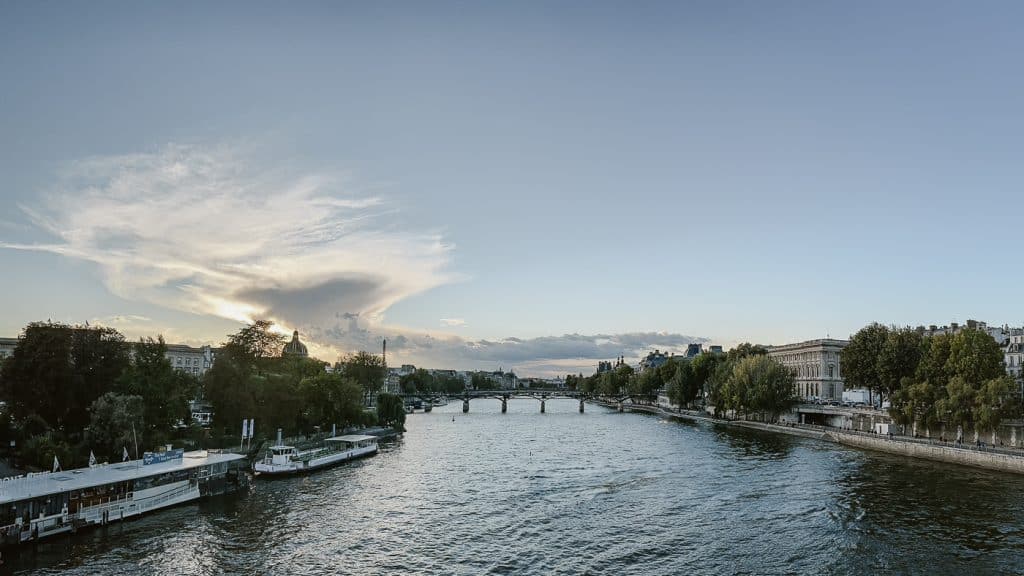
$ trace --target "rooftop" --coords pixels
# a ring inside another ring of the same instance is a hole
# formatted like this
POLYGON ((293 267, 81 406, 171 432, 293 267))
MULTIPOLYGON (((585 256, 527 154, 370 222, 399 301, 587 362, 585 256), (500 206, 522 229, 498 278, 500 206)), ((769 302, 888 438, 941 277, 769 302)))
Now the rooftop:
POLYGON ((42 496, 83 489, 95 486, 142 478, 154 475, 244 459, 243 455, 231 453, 216 453, 205 451, 184 452, 183 458, 143 466, 143 460, 132 460, 120 463, 103 464, 92 467, 6 479, 0 483, 0 504, 12 502, 32 497, 42 496))
POLYGON ((334 441, 343 442, 359 442, 369 440, 376 440, 379 438, 377 436, 367 435, 345 435, 343 436, 331 437, 324 440, 328 442, 334 441))
POLYGON ((846 340, 833 339, 827 338, 825 339, 818 339, 801 342, 768 347, 768 351, 772 352, 805 348, 820 347, 846 347, 850 342, 846 340))

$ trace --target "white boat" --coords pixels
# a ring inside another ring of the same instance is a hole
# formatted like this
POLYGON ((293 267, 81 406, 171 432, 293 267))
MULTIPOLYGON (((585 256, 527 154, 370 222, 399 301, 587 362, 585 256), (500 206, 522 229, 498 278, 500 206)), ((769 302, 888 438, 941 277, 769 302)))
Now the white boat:
POLYGON ((285 445, 280 442, 276 445, 269 448, 264 458, 253 463, 253 468, 257 475, 288 475, 306 472, 342 463, 358 458, 375 454, 378 450, 377 437, 365 435, 346 435, 326 438, 320 446, 300 452, 296 447, 285 445))
POLYGON ((93 525, 103 525, 208 496, 233 491, 249 484, 244 455, 203 451, 185 452, 179 449, 145 454, 143 459, 57 472, 47 472, 3 479, 0 484, 0 541, 9 544, 31 541, 93 525))

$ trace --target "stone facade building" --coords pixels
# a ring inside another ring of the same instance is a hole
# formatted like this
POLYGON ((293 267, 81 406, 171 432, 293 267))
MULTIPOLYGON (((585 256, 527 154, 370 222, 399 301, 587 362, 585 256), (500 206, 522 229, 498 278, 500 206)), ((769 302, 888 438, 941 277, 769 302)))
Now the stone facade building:
POLYGON ((821 339, 804 342, 769 347, 768 354, 793 371, 796 378, 797 395, 805 399, 819 398, 825 400, 842 401, 843 381, 840 364, 840 353, 849 341, 833 339, 821 339))
POLYGON ((644 371, 648 369, 656 369, 667 363, 670 358, 668 354, 656 349, 655 351, 650 353, 639 362, 639 371, 644 371))
POLYGON ((1017 380, 1021 380, 1024 375, 1024 343, 1024 329, 1017 328, 1010 331, 1009 337, 1009 341, 1004 351, 1004 357, 1005 367, 1008 374, 1017 380))
POLYGON ((166 344, 167 351, 165 355, 173 368, 199 377, 203 376, 213 365, 217 350, 208 345, 203 346, 198 348, 180 344, 166 344))
POLYGON ((18 338, 8 338, 0 338, 0 359, 10 357, 13 353, 18 343, 18 338))

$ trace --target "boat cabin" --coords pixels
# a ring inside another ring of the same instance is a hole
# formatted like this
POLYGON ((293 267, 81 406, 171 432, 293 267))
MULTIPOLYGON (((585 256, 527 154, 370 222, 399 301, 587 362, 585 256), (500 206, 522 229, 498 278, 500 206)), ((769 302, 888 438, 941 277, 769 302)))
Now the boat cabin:
POLYGON ((338 449, 345 450, 349 450, 359 448, 365 448, 373 446, 377 443, 378 438, 376 436, 364 435, 346 435, 328 438, 324 441, 338 449))
POLYGON ((289 446, 279 445, 270 447, 271 463, 275 465, 286 465, 292 457, 297 455, 297 451, 295 447, 289 446))

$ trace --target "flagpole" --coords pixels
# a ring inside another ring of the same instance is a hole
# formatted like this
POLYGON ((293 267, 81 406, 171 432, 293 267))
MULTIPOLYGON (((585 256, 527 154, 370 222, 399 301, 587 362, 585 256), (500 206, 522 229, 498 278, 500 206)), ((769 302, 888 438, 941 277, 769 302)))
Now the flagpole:
MULTIPOLYGON (((134 425, 134 422, 132 422, 132 428, 134 445, 135 445, 136 456, 136 460, 140 459, 139 458, 138 447, 137 438, 134 425)), ((138 468, 138 463, 137 466, 138 468)))

